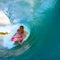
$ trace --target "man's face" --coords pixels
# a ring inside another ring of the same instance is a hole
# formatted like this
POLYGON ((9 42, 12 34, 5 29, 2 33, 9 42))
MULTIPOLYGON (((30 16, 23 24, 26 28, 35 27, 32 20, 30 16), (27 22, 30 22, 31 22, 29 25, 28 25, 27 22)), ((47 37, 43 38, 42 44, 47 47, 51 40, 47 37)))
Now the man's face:
POLYGON ((23 32, 24 30, 24 28, 22 27, 20 27, 20 32, 23 32))

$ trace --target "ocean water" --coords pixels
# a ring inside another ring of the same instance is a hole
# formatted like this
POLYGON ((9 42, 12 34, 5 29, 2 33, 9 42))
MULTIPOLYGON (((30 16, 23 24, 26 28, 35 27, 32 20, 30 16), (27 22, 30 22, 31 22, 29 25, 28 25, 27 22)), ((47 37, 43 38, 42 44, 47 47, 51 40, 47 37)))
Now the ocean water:
POLYGON ((1 60, 60 60, 60 1, 58 0, 24 0, 26 1, 22 0, 18 0, 14 1, 14 0, 12 1, 2 0, 3 5, 1 5, 1 11, 2 9, 9 18, 12 24, 23 24, 27 26, 30 30, 30 35, 26 41, 21 45, 17 45, 17 46, 9 50, 7 50, 6 49, 5 54, 2 55, 0 59, 1 60))

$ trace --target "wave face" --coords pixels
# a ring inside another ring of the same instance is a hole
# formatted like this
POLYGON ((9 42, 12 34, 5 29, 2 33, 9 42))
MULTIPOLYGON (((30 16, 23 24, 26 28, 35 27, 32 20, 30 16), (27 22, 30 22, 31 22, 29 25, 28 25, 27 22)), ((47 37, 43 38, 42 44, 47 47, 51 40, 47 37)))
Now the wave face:
POLYGON ((60 20, 59 21, 60 17, 60 9, 59 0, 28 0, 30 1, 26 0, 14 0, 16 1, 12 0, 13 1, 2 0, 1 3, 1 7, 0 9, 3 10, 5 14, 9 17, 11 24, 23 24, 29 28, 30 30, 30 35, 26 41, 21 45, 19 45, 9 50, 5 50, 3 49, 1 50, 3 54, 1 56, 0 55, 1 59, 9 60, 7 59, 16 60, 33 60, 31 59, 36 60, 56 60, 60 59, 59 55, 60 56, 59 52, 60 54, 60 35, 59 37, 60 33, 60 22, 59 24, 60 20))

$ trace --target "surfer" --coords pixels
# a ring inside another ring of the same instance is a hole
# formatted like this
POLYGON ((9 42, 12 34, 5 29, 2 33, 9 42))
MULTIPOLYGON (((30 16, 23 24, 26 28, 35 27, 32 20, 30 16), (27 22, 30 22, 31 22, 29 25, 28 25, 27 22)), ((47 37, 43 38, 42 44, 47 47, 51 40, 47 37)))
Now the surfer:
POLYGON ((14 35, 11 39, 11 40, 19 43, 20 42, 21 43, 26 36, 26 34, 24 30, 24 26, 20 26, 16 33, 14 35))

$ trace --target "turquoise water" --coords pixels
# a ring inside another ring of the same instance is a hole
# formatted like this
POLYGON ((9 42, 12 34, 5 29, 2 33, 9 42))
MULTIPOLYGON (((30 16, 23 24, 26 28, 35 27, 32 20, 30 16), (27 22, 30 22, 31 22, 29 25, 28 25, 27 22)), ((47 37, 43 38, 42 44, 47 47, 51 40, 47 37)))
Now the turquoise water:
POLYGON ((25 2, 22 0, 23 1, 16 0, 18 2, 13 1, 15 0, 12 1, 3 0, 2 2, 6 5, 4 8, 4 5, 3 8, 1 8, 4 12, 7 10, 4 10, 5 8, 6 7, 7 8, 8 7, 7 13, 8 12, 7 14, 6 14, 9 18, 12 23, 12 24, 16 24, 21 23, 26 25, 30 30, 31 31, 30 34, 29 38, 26 40, 22 46, 20 45, 17 46, 8 51, 7 54, 4 54, 6 55, 1 58, 1 60, 5 59, 3 60, 60 60, 60 1, 58 0, 43 0, 39 1, 41 0, 35 0, 31 2, 34 2, 34 5, 33 3, 29 3, 30 1, 25 2), (4 3, 8 3, 7 5, 4 3), (15 22, 13 21, 16 20, 15 22), (4 57, 6 58, 3 58, 4 57))

